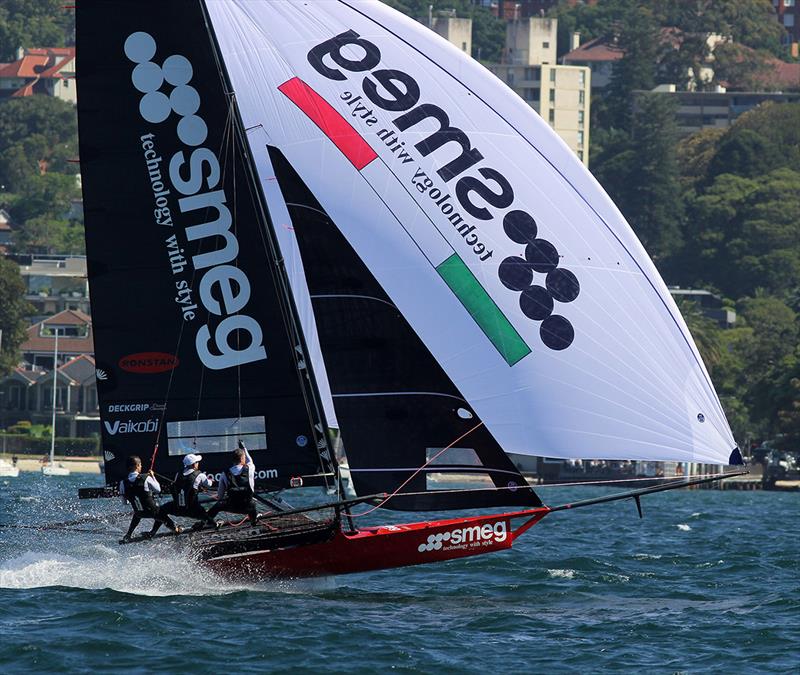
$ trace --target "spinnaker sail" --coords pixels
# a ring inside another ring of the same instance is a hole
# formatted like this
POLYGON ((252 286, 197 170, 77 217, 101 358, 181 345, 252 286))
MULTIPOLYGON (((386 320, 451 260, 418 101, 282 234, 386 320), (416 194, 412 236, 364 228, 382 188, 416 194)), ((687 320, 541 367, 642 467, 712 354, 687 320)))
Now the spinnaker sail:
MULTIPOLYGON (((530 455, 728 463, 735 442, 716 393, 687 328, 658 273, 628 224, 592 176, 542 119, 480 65, 419 24, 377 2, 352 0, 251 2, 209 2, 207 10, 246 128, 260 128, 304 183, 389 300, 438 363, 464 401, 504 451, 530 455)), ((275 180, 262 142, 250 147, 262 182, 275 180)), ((341 426, 346 448, 349 430, 341 426)))

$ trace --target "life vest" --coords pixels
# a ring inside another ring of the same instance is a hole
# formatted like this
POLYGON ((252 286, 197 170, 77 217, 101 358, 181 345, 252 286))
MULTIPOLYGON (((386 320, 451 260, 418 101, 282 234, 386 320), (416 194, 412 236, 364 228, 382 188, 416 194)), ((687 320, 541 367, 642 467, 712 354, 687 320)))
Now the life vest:
POLYGON ((136 511, 142 511, 148 513, 154 513, 158 511, 158 507, 151 492, 145 490, 145 483, 147 479, 147 475, 143 474, 139 474, 135 480, 131 482, 126 476, 125 483, 125 495, 127 499, 136 511))
POLYGON ((195 510, 199 503, 198 498, 198 491, 194 488, 194 484, 197 477, 201 472, 197 469, 188 474, 176 478, 173 488, 173 495, 175 502, 179 509, 186 510, 195 510))
POLYGON ((247 503, 253 498, 253 492, 249 482, 249 466, 244 466, 238 476, 233 474, 230 469, 226 469, 225 472, 227 483, 226 495, 229 502, 236 503, 247 503))

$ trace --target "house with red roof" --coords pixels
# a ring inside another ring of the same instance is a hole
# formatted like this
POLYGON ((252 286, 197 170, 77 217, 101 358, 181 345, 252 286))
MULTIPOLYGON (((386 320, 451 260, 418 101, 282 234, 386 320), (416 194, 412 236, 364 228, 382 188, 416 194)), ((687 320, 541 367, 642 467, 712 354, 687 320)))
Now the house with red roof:
POLYGON ((28 420, 35 424, 50 424, 53 407, 53 384, 56 383, 56 433, 61 436, 86 437, 99 433, 99 417, 91 318, 82 312, 74 310, 66 310, 33 325, 27 329, 28 336, 19 349, 23 355, 23 362, 4 378, 0 379, 0 427, 6 428, 22 420, 28 420), (58 348, 55 374, 53 370, 56 330, 58 334, 58 348))
POLYGON ((0 98, 31 96, 35 94, 42 94, 56 97, 71 103, 76 104, 75 67, 75 47, 65 47, 63 48, 44 48, 18 49, 17 60, 9 63, 0 63, 0 98))

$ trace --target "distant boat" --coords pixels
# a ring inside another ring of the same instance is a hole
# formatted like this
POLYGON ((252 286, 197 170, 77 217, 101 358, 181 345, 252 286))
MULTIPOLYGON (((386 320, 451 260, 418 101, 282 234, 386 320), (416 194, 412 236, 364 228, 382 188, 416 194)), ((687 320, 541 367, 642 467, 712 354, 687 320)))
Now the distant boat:
POLYGON ((204 471, 220 476, 241 439, 254 456, 256 496, 310 486, 334 488, 339 501, 286 510, 269 495, 261 500, 272 508, 257 524, 184 535, 208 568, 243 578, 339 574, 443 561, 509 549, 515 540, 549 513, 643 495, 719 479, 721 474, 547 507, 505 453, 561 458, 696 461, 722 466, 742 461, 719 400, 679 309, 634 232, 590 173, 542 118, 482 66, 420 24, 376 1, 163 1, 143 9, 139 0, 82 0, 77 5, 78 111, 81 167, 106 489, 82 491, 83 496, 113 496, 131 455, 140 455, 158 476, 180 475, 183 454, 202 452, 204 471), (417 512, 483 508, 484 514, 369 527, 354 519, 378 508, 417 512), (348 500, 328 432, 334 409, 356 499, 348 500), (320 393, 329 382, 332 402, 320 393))
POLYGON ((0 477, 8 477, 17 478, 19 475, 19 468, 15 466, 10 462, 4 459, 0 459, 0 477))

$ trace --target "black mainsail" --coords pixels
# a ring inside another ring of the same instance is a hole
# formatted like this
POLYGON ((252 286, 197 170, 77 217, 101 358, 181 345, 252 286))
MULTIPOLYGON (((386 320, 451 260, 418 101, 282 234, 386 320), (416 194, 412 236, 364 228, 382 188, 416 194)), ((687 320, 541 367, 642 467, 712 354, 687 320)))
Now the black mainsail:
POLYGON ((161 475, 173 476, 185 452, 202 452, 206 471, 219 472, 229 464, 228 452, 242 438, 254 454, 260 485, 266 489, 286 487, 300 475, 308 486, 331 478, 324 419, 317 414, 314 385, 305 362, 302 336, 295 328, 291 301, 279 279, 271 230, 249 171, 247 152, 234 102, 216 55, 201 3, 168 2, 151 5, 135 1, 82 0, 77 8, 80 146, 99 401, 107 483, 115 484, 125 472, 125 457, 137 453, 161 475))

